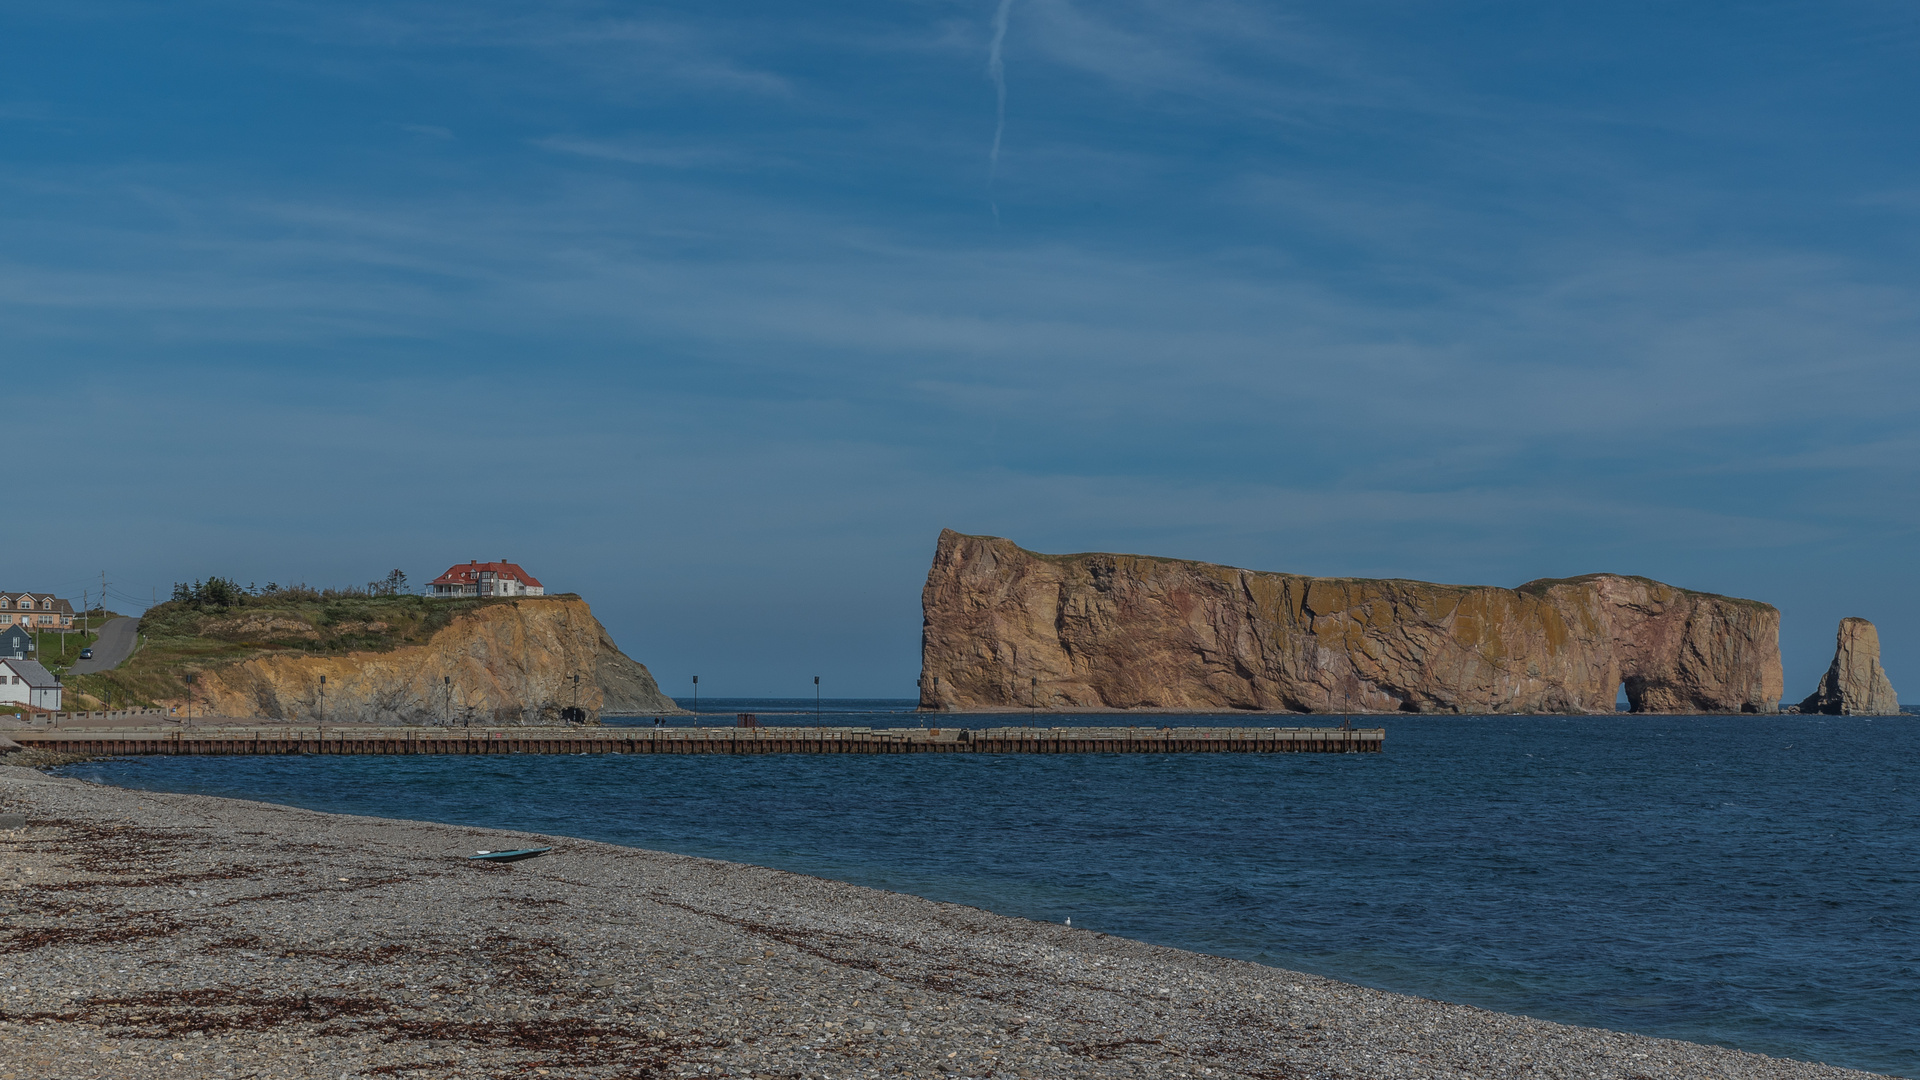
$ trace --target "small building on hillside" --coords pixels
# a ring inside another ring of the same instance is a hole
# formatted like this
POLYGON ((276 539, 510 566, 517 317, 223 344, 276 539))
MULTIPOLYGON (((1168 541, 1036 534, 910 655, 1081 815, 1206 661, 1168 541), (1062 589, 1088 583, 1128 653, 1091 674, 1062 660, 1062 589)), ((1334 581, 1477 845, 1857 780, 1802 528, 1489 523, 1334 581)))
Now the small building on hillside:
POLYGON ((69 601, 46 594, 0 592, 0 627, 15 625, 27 626, 31 632, 72 630, 75 613, 69 601))
POLYGON ((503 560, 486 563, 471 561, 467 564, 457 564, 429 584, 428 596, 438 598, 529 596, 544 596, 544 586, 517 564, 503 560))
POLYGON ((16 659, 28 659, 32 657, 36 647, 32 637, 26 630, 17 625, 7 625, 0 633, 0 658, 9 657, 16 659))
POLYGON ((25 705, 35 709, 59 712, 61 708, 63 685, 37 661, 0 657, 0 707, 7 705, 25 705))

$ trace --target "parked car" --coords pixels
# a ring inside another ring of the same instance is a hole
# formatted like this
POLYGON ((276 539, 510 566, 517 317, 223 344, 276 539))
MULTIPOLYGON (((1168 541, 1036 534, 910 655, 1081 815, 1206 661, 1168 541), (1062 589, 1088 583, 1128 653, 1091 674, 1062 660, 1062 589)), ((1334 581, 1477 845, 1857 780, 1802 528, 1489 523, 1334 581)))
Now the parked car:
POLYGON ((79 655, 79 659, 85 660, 89 660, 93 658, 93 652, 91 648, 83 648, 79 655))

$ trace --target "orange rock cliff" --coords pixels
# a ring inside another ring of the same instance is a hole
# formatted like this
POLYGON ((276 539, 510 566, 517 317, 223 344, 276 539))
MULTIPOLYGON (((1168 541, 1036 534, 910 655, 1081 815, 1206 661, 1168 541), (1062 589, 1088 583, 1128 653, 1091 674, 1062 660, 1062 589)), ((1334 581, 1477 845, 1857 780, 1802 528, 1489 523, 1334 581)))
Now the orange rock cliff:
POLYGON ((647 669, 621 652, 581 599, 548 597, 493 604, 459 615, 422 645, 340 655, 268 654, 203 672, 197 691, 202 709, 220 716, 280 718, 321 722, 539 724, 560 722, 565 709, 579 707, 592 719, 603 713, 676 713, 682 710, 661 692, 647 669))
POLYGON ((1837 637, 1835 658, 1816 691, 1798 705, 1798 712, 1843 715, 1892 715, 1900 712, 1897 695, 1881 665, 1879 636, 1875 627, 1869 620, 1852 617, 1841 620, 1837 637))
POLYGON ((947 710, 1062 709, 1258 710, 1314 712, 1519 713, 1610 713, 1622 684, 1634 711, 1687 713, 1776 712, 1783 688, 1776 609, 1763 603, 1685 590, 1643 578, 1608 574, 1532 582, 1513 589, 1392 580, 1316 578, 1172 559, 1113 554, 1041 555, 1001 538, 942 532, 923 593, 922 708, 947 710))

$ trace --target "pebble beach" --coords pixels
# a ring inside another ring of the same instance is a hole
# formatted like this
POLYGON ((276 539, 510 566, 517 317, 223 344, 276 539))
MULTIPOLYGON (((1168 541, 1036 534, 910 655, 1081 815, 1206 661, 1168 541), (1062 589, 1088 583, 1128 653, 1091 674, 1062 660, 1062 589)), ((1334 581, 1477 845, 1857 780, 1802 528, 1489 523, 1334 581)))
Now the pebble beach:
POLYGON ((785 872, 561 837, 328 814, 244 801, 124 790, 0 765, 0 1080, 87 1078, 636 1077, 1242 1077, 1839 1078, 1870 1074, 1708 1046, 1559 1024, 1352 986, 1326 979, 785 872), (498 866, 468 860, 476 850, 553 846, 549 856, 498 866))

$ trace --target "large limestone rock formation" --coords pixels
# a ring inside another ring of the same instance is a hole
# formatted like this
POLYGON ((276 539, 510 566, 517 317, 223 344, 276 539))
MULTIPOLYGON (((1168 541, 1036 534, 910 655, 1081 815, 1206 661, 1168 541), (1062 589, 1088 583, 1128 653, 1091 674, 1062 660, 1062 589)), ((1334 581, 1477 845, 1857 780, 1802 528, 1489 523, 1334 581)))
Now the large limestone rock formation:
POLYGON ((1835 658, 1817 690, 1799 704, 1799 712, 1844 715, 1886 715, 1900 712, 1896 694, 1880 663, 1880 647, 1876 627, 1866 619, 1845 617, 1839 625, 1835 658))
POLYGON ((924 592, 922 707, 942 710, 1051 709, 1289 710, 1314 712, 1611 713, 1623 682, 1632 708, 1644 712, 1775 712, 1782 691, 1777 610, 1763 603, 1693 592, 1641 578, 1609 575, 1532 582, 1517 589, 1439 585, 1411 581, 1313 578, 1162 558, 1107 554, 1052 556, 1025 551, 1008 540, 942 531, 924 592))
POLYGON ((575 598, 527 598, 484 606, 458 616, 423 645, 333 656, 270 654, 201 673, 195 689, 199 708, 220 716, 299 719, 317 722, 369 721, 383 724, 480 723, 492 725, 559 723, 566 708, 581 707, 591 719, 603 714, 681 712, 659 689, 645 667, 621 653, 585 603, 575 598))

